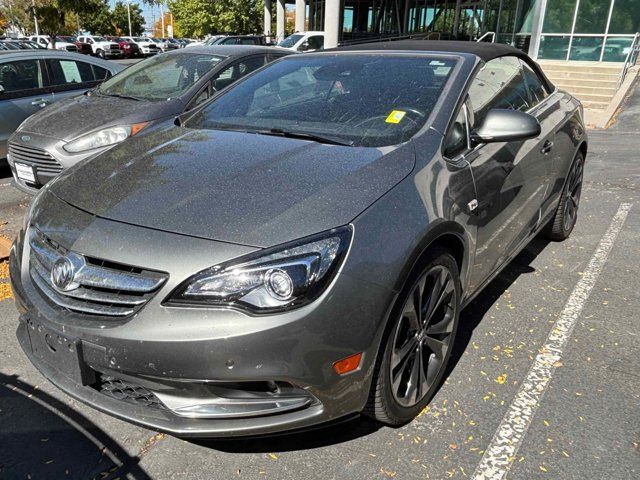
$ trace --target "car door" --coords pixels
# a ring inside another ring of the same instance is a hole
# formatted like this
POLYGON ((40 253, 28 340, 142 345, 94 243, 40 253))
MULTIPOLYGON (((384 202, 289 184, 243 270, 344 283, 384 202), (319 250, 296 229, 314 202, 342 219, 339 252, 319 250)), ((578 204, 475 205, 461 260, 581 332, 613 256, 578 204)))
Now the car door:
POLYGON ((93 65, 89 63, 75 60, 55 58, 45 60, 46 67, 48 74, 49 87, 52 93, 52 101, 58 101, 65 98, 78 95, 95 86, 105 79, 105 69, 93 65))
POLYGON ((552 95, 536 71, 524 61, 521 60, 525 81, 529 95, 529 102, 532 108, 529 112, 537 118, 541 126, 541 137, 543 142, 541 149, 548 177, 546 193, 544 197, 540 215, 541 222, 546 220, 556 209, 558 196, 563 187, 563 181, 566 175, 566 153, 574 150, 573 139, 573 131, 574 125, 567 125, 572 113, 564 108, 561 95, 552 95), (572 133, 567 135, 567 129, 572 133))
MULTIPOLYGON (((478 287, 510 258, 530 236, 539 224, 541 208, 548 188, 550 165, 541 148, 550 132, 548 127, 536 138, 522 141, 482 144, 475 147, 466 157, 471 166, 478 194, 475 215, 477 231, 475 263, 469 285, 473 288, 478 287)), ((519 59, 513 57, 502 57, 487 62, 472 81, 468 94, 469 131, 479 128, 489 110, 496 108, 530 111, 530 102, 519 59)))
POLYGON ((52 97, 46 86, 44 65, 40 59, 21 59, 0 61, 0 85, 3 89, 0 93, 0 159, 6 158, 6 143, 9 137, 26 118, 35 113, 52 101, 52 97))

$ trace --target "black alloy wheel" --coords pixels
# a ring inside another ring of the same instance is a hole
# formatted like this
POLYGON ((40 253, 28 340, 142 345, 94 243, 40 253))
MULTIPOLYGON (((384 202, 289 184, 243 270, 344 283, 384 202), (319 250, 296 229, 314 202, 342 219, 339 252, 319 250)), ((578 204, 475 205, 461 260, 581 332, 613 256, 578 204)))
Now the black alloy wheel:
POLYGON ((550 239, 559 241, 564 240, 569 237, 577 221, 579 204, 580 200, 583 181, 584 165, 584 157, 580 151, 576 156, 567 177, 560 201, 555 214, 549 223, 544 234, 550 239))
POLYGON ((459 318, 460 284, 457 264, 449 252, 442 250, 435 250, 420 273, 402 298, 401 308, 394 310, 395 319, 387 339, 382 360, 376 370, 371 397, 365 413, 386 424, 397 426, 408 422, 423 409, 435 393, 445 372, 453 346, 459 318))

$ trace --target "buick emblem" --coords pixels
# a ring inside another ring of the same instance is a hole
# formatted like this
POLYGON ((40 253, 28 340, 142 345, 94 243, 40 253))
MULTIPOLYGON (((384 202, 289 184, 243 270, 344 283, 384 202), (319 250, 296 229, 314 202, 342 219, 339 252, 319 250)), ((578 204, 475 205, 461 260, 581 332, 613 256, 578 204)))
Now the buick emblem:
POLYGON ((72 261, 67 257, 60 257, 55 262, 51 271, 51 280, 54 287, 61 291, 70 291, 77 287, 78 285, 74 283, 75 272, 75 267, 72 261))
POLYGON ((29 142, 31 139, 31 137, 27 135, 23 135, 21 138, 21 140, 25 142, 29 142))

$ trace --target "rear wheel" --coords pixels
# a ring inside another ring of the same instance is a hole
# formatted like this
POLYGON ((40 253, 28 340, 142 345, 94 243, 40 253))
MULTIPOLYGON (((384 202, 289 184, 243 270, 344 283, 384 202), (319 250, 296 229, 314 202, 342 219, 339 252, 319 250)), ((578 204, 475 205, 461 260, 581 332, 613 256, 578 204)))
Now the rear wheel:
POLYGON ((447 251, 438 249, 431 252, 419 274, 413 276, 411 285, 400 298, 393 314, 391 327, 382 353, 376 364, 370 398, 364 413, 387 425, 400 426, 412 420, 427 404, 436 392, 448 364, 459 320, 460 286, 458 267, 454 259, 447 251))
POLYGON ((551 240, 561 241, 569 237, 576 223, 577 218, 583 180, 584 162, 584 156, 580 151, 575 158, 565 184, 560 201, 555 214, 544 231, 544 235, 551 240))

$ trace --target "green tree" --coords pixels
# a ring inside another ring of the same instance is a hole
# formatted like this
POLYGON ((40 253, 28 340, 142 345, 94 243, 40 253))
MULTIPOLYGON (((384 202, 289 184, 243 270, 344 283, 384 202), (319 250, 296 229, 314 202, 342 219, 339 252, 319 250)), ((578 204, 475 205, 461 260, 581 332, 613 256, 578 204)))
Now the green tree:
POLYGON ((175 22, 181 33, 189 37, 201 37, 208 34, 223 32, 232 32, 241 34, 254 33, 262 31, 263 11, 263 0, 169 0, 168 5, 174 16, 175 22))
POLYGON ((50 36, 54 45, 56 36, 65 33, 70 33, 67 18, 68 13, 74 13, 81 16, 85 15, 89 15, 99 10, 103 2, 99 0, 42 0, 35 6, 35 12, 39 22, 41 33, 50 36))
MULTIPOLYGON (((115 27, 117 35, 128 35, 129 33, 128 18, 127 5, 121 1, 118 1, 113 9, 112 14, 113 23, 115 27)), ((131 32, 133 36, 139 36, 144 32, 145 26, 145 20, 143 16, 141 7, 137 4, 130 4, 131 26, 131 32)))
POLYGON ((80 14, 80 20, 81 28, 90 32, 95 35, 114 35, 116 30, 111 12, 108 4, 108 0, 100 0, 92 11, 80 14))

